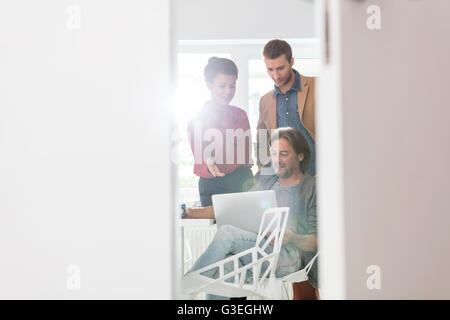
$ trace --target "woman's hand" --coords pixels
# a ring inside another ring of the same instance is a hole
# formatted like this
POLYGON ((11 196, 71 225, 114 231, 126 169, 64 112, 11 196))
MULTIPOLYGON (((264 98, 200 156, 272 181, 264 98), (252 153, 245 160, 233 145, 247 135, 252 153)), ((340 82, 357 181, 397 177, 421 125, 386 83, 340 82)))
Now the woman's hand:
POLYGON ((207 166, 210 173, 215 177, 222 177, 226 175, 220 171, 214 161, 210 158, 209 157, 206 161, 207 166))

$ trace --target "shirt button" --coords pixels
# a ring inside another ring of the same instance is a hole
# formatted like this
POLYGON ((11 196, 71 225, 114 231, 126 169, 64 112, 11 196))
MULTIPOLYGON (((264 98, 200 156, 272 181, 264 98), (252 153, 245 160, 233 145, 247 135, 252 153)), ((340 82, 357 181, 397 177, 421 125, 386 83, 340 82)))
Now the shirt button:
POLYGON ((286 112, 286 115, 290 114, 288 113, 290 112, 286 112))
POLYGON ((287 96, 285 100, 288 101, 288 97, 287 96))

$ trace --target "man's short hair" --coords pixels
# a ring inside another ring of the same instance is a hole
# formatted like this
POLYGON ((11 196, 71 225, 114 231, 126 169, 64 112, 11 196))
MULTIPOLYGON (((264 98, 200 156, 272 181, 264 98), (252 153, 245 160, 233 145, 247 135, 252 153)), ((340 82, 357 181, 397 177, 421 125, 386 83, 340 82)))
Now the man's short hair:
POLYGON ((291 61, 292 55, 292 51, 291 47, 286 41, 277 39, 276 39, 269 41, 264 47, 263 52, 263 56, 268 59, 275 59, 282 55, 283 54, 285 54, 288 61, 291 61))
POLYGON ((310 148, 306 139, 301 132, 297 129, 290 127, 282 127, 284 128, 279 128, 273 131, 271 135, 271 145, 275 141, 282 138, 286 139, 293 148, 297 155, 302 154, 304 155, 304 160, 299 162, 299 166, 300 170, 304 173, 306 172, 309 166, 311 159, 311 153, 310 148))

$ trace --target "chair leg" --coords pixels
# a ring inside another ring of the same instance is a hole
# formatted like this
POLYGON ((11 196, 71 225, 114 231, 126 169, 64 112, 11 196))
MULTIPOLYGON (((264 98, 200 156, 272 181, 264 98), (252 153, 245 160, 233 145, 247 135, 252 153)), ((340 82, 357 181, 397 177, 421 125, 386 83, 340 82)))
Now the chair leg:
POLYGON ((293 290, 293 300, 319 300, 318 290, 312 286, 309 282, 310 281, 302 281, 304 282, 300 282, 294 283, 292 284, 293 290))

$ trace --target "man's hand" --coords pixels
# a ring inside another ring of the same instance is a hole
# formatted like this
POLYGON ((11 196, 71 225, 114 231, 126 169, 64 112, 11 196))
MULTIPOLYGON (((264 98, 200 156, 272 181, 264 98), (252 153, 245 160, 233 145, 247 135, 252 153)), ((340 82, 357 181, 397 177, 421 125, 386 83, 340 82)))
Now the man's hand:
POLYGON ((185 209, 185 214, 183 218, 184 219, 214 219, 214 213, 213 206, 206 206, 208 207, 196 208, 190 208, 190 207, 185 209))
POLYGON ((189 219, 192 218, 192 208, 188 207, 189 208, 186 208, 184 212, 184 216, 181 218, 185 219, 189 219))
MULTIPOLYGON (((314 234, 298 234, 288 229, 286 229, 284 236, 282 240, 282 245, 286 244, 288 242, 292 243, 294 245, 301 250, 309 252, 311 252, 317 249, 317 236, 314 234)), ((274 241, 272 240, 270 244, 274 247, 274 241)), ((267 237, 271 237, 270 236, 271 233, 268 233, 267 237)))
MULTIPOLYGON (((284 236, 282 240, 282 245, 287 244, 285 243, 290 242, 290 238, 291 239, 293 234, 295 234, 291 231, 292 230, 286 229, 284 236)), ((267 238, 269 238, 271 236, 271 232, 268 232, 267 234, 267 238)), ((271 246, 274 246, 274 239, 272 239, 272 241, 270 243, 271 246)))
POLYGON ((206 161, 207 166, 210 173, 215 177, 222 177, 226 175, 220 171, 214 161, 210 158, 209 157, 206 161))
POLYGON ((289 229, 286 229, 282 242, 283 245, 287 243, 287 242, 291 242, 291 240, 295 235, 296 234, 289 229))

